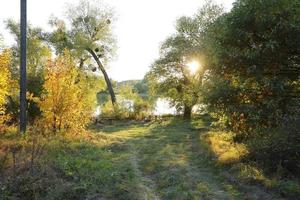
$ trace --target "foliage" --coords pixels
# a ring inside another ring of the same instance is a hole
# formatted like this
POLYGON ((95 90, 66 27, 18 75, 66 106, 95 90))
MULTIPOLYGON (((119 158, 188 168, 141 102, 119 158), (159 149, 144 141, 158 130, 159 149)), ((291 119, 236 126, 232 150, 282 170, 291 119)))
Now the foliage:
POLYGON ((9 71, 10 59, 10 53, 9 51, 5 51, 0 53, 0 89, 1 87, 0 94, 0 108, 1 112, 2 112, 4 108, 4 104, 6 103, 6 97, 9 93, 10 87, 9 89, 10 83, 9 85, 11 76, 9 71))
POLYGON ((126 104, 126 100, 128 105, 124 105, 126 108, 127 106, 130 113, 130 117, 133 118, 138 119, 142 119, 149 115, 152 107, 150 102, 147 100, 143 99, 141 95, 134 90, 134 88, 128 85, 125 85, 120 88, 120 97, 124 100, 122 101, 126 104))
POLYGON ((299 48, 294 44, 298 43, 300 30, 298 25, 300 21, 299 17, 298 1, 291 0, 287 1, 255 1, 241 0, 236 2, 231 12, 226 14, 217 20, 208 32, 207 45, 207 57, 211 58, 207 64, 211 80, 208 87, 215 87, 207 90, 203 93, 209 97, 205 100, 221 117, 224 113, 228 119, 228 125, 236 131, 246 132, 259 128, 275 127, 279 125, 283 115, 288 114, 299 104, 298 96, 299 92, 299 55, 299 48), (219 80, 215 85, 215 80, 219 80))
POLYGON ((10 89, 11 83, 10 85, 11 79, 11 75, 9 70, 10 64, 11 55, 9 51, 8 50, 4 50, 4 51, 0 53, 0 132, 1 132, 3 127, 2 127, 6 119, 7 120, 8 119, 5 111, 5 105, 7 102, 7 96, 9 95, 11 88, 10 89))
POLYGON ((110 60, 114 54, 115 46, 115 40, 112 33, 111 24, 114 20, 113 11, 106 5, 100 1, 93 1, 81 0, 77 5, 69 4, 66 10, 67 18, 71 25, 71 29, 68 30, 64 21, 54 17, 50 20, 50 24, 56 29, 51 33, 49 34, 49 38, 58 53, 62 53, 66 48, 73 51, 77 58, 81 58, 86 59, 90 56, 86 50, 89 49, 95 50, 97 54, 103 54, 100 56, 105 66, 108 60, 110 60))
POLYGON ((211 150, 213 153, 217 158, 218 163, 223 164, 232 164, 238 162, 243 158, 249 153, 245 145, 244 144, 234 143, 234 139, 235 135, 234 133, 222 132, 213 132, 208 135, 203 136, 202 138, 205 143, 209 145, 211 150))
POLYGON ((54 29, 52 32, 47 34, 47 39, 54 47, 58 54, 62 52, 67 48, 77 60, 79 68, 85 70, 92 70, 94 73, 97 69, 95 64, 103 75, 109 92, 111 97, 112 103, 116 103, 116 99, 111 81, 106 71, 106 67, 108 63, 114 55, 114 52, 116 48, 116 42, 112 32, 112 23, 114 19, 113 11, 106 6, 102 1, 95 1, 81 0, 78 5, 69 4, 66 11, 68 22, 71 28, 67 29, 66 22, 57 18, 51 18, 50 23, 54 29))
POLYGON ((125 86, 129 86, 133 88, 134 92, 138 93, 141 97, 145 99, 150 100, 149 91, 149 84, 147 80, 145 79, 141 79, 143 80, 130 80, 122 81, 117 83, 116 90, 117 92, 120 91, 121 88, 125 86))
POLYGON ((249 145, 249 158, 265 165, 273 172, 278 168, 283 167, 295 173, 299 167, 299 156, 298 152, 299 146, 299 127, 297 127, 300 115, 299 108, 299 77, 300 73, 299 62, 299 47, 294 44, 299 43, 300 26, 299 9, 299 1, 292 0, 284 1, 261 1, 239 0, 234 5, 233 9, 219 18, 208 28, 204 41, 206 45, 205 54, 206 59, 207 71, 203 83, 203 102, 207 104, 208 108, 224 127, 239 133, 235 140, 249 145))
MULTIPOLYGON (((113 11, 102 4, 81 0, 78 5, 69 5, 66 13, 68 22, 53 17, 49 22, 55 30, 46 34, 39 28, 28 25, 28 107, 30 122, 35 122, 26 135, 21 136, 8 131, 0 135, 0 199, 140 199, 142 191, 156 200, 155 191, 164 199, 235 199, 248 198, 273 199, 269 194, 255 195, 256 189, 243 188, 244 184, 259 183, 267 188, 276 189, 286 197, 295 198, 299 197, 300 101, 300 67, 299 63, 300 7, 299 0, 237 0, 229 13, 223 13, 223 8, 209 1, 193 17, 182 17, 177 20, 175 33, 161 45, 159 58, 154 62, 144 80, 116 83, 120 100, 116 103, 113 85, 106 72, 108 63, 114 56, 116 42, 112 33, 113 11), (153 99, 160 97, 168 98, 179 112, 183 112, 185 118, 190 118, 193 105, 202 104, 216 121, 211 125, 221 130, 206 133, 205 122, 200 119, 196 122, 162 119, 155 123, 104 127, 100 133, 81 133, 89 122, 96 104, 96 90, 110 93, 112 103, 100 98, 102 117, 121 119, 143 119, 151 112, 153 99), (194 74, 186 68, 191 61, 201 62, 201 68, 194 74), (54 47, 58 57, 51 61, 51 49, 48 42, 54 47), (105 78, 96 77, 95 63, 105 78), (45 131, 62 133, 46 135, 45 131), (105 91, 104 80, 107 87, 105 91)), ((17 41, 10 51, 5 50, 0 53, 0 132, 9 112, 17 122, 18 110, 18 89, 16 85, 19 75, 19 24, 9 19, 5 24, 17 41)))
MULTIPOLYGON (((51 56, 51 50, 48 44, 43 40, 44 36, 42 29, 38 27, 33 27, 29 23, 27 33, 27 91, 37 97, 40 97, 43 89, 44 78, 43 75, 44 71, 44 67, 47 61, 51 56)), ((19 79, 20 74, 19 70, 20 52, 20 27, 18 23, 10 19, 6 21, 7 28, 15 39, 16 44, 11 47, 12 55, 12 63, 10 69, 12 74, 12 78, 17 82, 19 79)), ((14 119, 18 119, 19 89, 15 86, 9 98, 9 103, 7 107, 8 112, 12 115, 14 119)), ((37 104, 29 99, 28 106, 28 117, 30 122, 33 123, 36 118, 40 117, 41 112, 37 104)))
POLYGON ((120 103, 114 105, 110 102, 107 102, 101 106, 101 117, 104 118, 113 119, 117 119, 122 120, 120 119, 125 119, 129 118, 129 111, 127 107, 121 106, 119 105, 120 103))
POLYGON ((193 60, 201 60, 202 64, 201 54, 204 47, 202 39, 207 28, 222 12, 222 8, 216 5, 211 2, 207 2, 205 6, 199 10, 197 14, 193 17, 182 17, 177 21, 175 34, 167 39, 162 45, 160 51, 160 58, 153 63, 147 77, 151 86, 151 90, 156 94, 170 99, 175 107, 180 111, 183 111, 185 117, 190 118, 192 108, 199 100, 199 92, 201 84, 201 79, 203 71, 198 73, 197 75, 193 75, 187 68, 187 64, 193 60))
POLYGON ((118 96, 118 104, 114 105, 113 105, 109 102, 107 102, 103 105, 101 107, 101 116, 104 117, 108 118, 125 119, 135 119, 139 120, 143 119, 149 115, 152 109, 152 106, 150 102, 144 99, 139 95, 141 94, 136 93, 133 87, 125 84, 126 85, 119 86, 119 90, 120 92, 118 96))
MULTIPOLYGON (((262 135, 251 140, 244 144, 235 141, 237 134, 232 132, 220 131, 210 131, 200 136, 201 141, 206 147, 207 153, 211 154, 212 157, 218 166, 224 170, 229 170, 231 180, 234 179, 240 183, 252 183, 250 184, 258 183, 269 189, 279 191, 281 194, 289 199, 293 199, 299 195, 299 191, 300 185, 298 179, 290 176, 292 175, 282 167, 268 165, 268 167, 272 167, 276 170, 276 174, 270 174, 270 170, 257 162, 253 162, 249 157, 253 156, 253 152, 257 153, 257 156, 260 156, 268 160, 270 154, 274 155, 279 154, 283 156, 285 154, 292 155, 279 146, 286 143, 284 136, 276 133, 274 130, 267 135, 262 135), (275 133, 278 137, 274 137, 275 133)), ((286 146, 285 149, 289 150, 295 149, 295 147, 290 148, 286 146)), ((277 159, 277 156, 273 156, 274 159, 277 159)), ((282 164, 285 164, 282 159, 282 164)), ((297 172, 294 172, 295 175, 297 172)))
POLYGON ((45 75, 44 92, 39 103, 40 108, 43 114, 45 126, 52 129, 54 132, 58 130, 74 128, 78 128, 83 126, 88 123, 92 113, 93 106, 96 102, 96 98, 91 98, 89 83, 88 85, 86 75, 79 71, 76 67, 70 54, 66 51, 63 55, 58 56, 54 61, 49 61, 45 69, 45 75))

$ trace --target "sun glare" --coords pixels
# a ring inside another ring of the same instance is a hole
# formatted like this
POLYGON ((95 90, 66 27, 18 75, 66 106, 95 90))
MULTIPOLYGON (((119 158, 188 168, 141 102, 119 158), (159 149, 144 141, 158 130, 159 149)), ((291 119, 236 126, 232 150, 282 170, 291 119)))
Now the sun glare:
POLYGON ((190 73, 194 74, 199 70, 200 64, 198 61, 194 60, 188 63, 187 64, 188 70, 189 68, 190 73))

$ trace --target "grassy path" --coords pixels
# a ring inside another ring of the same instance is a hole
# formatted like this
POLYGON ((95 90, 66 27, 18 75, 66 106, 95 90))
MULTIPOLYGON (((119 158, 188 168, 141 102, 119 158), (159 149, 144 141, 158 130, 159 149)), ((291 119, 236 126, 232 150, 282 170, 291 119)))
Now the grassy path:
POLYGON ((162 199, 176 199, 180 200, 213 199, 227 200, 236 199, 276 199, 254 187, 243 188, 234 182, 230 182, 221 175, 220 169, 214 166, 213 161, 208 156, 203 147, 199 141, 199 135, 206 131, 204 124, 193 124, 176 120, 172 120, 157 124, 148 125, 140 124, 132 125, 126 124, 114 126, 107 126, 99 130, 103 133, 118 138, 121 142, 123 154, 126 154, 134 174, 135 185, 134 191, 130 191, 136 199, 151 199, 155 200, 162 199))
MULTIPOLYGON (((0 200, 26 200, 39 199, 52 200, 56 199, 71 200, 236 200, 273 200, 278 199, 254 184, 246 185, 232 176, 229 170, 224 167, 216 166, 216 162, 209 154, 206 144, 201 139, 202 134, 207 133, 206 124, 199 120, 192 122, 185 122, 177 119, 172 119, 159 123, 148 124, 116 122, 112 125, 90 127, 90 131, 76 135, 71 134, 61 135, 40 142, 45 145, 45 151, 36 162, 33 173, 26 168, 26 163, 18 162, 20 167, 16 175, 11 175, 8 167, 5 176, 0 172, 0 200)), ((0 144, 14 144, 18 142, 25 145, 26 149, 18 153, 18 160, 30 158, 30 146, 31 142, 21 138, 17 135, 0 135, 0 144)))

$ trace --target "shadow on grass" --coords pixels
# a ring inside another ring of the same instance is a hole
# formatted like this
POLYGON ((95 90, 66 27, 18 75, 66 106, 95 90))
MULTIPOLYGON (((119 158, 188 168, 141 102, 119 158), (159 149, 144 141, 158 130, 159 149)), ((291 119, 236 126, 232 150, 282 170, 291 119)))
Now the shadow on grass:
POLYGON ((142 185, 148 187, 162 199, 178 199, 182 200, 199 199, 244 199, 234 183, 229 183, 221 177, 219 172, 199 142, 200 135, 206 132, 208 121, 199 119, 190 121, 185 121, 179 118, 172 118, 159 123, 145 124, 131 121, 116 122, 112 125, 94 125, 89 127, 93 133, 85 136, 79 136, 67 138, 57 138, 47 142, 47 152, 36 167, 35 174, 26 176, 20 171, 19 179, 11 179, 6 182, 0 182, 0 189, 5 188, 4 192, 0 191, 0 199, 76 199, 110 199, 127 200, 144 199, 145 195, 142 185))
MULTIPOLYGON (((154 124, 140 137, 133 141, 136 147, 137 145, 140 168, 144 175, 154 180, 156 189, 162 199, 240 199, 241 195, 233 184, 228 183, 219 177, 218 170, 212 166, 209 159, 205 156, 200 147, 196 144, 199 138, 199 132, 204 132, 208 129, 202 125, 206 122, 198 123, 194 121, 185 121, 179 118, 175 118, 158 124, 154 124)), ((126 141, 130 143, 132 141, 126 141)))
MULTIPOLYGON (((244 199, 245 195, 251 194, 246 198, 255 199, 271 199, 254 193, 257 192, 256 188, 246 191, 236 183, 225 178, 221 171, 225 170, 218 167, 203 145, 204 145, 200 140, 200 136, 208 131, 208 127, 212 120, 209 116, 204 116, 190 121, 179 118, 174 118, 146 125, 141 123, 119 123, 101 128, 97 127, 93 130, 106 134, 118 134, 118 136, 125 136, 121 143, 109 147, 113 153, 122 152, 126 159, 131 159, 135 156, 138 163, 138 168, 141 172, 141 176, 151 179, 153 183, 147 183, 149 188, 154 188, 153 190, 163 199, 179 199, 183 200, 198 199, 220 199, 224 200, 228 199, 244 199)), ((141 184, 142 177, 136 177, 135 185, 141 184)))
POLYGON ((136 127, 143 127, 144 125, 144 123, 136 121, 114 121, 110 124, 106 123, 102 124, 100 123, 96 124, 92 124, 88 126, 88 130, 89 130, 95 133, 102 132, 108 134, 116 133, 117 132, 127 130, 136 127))

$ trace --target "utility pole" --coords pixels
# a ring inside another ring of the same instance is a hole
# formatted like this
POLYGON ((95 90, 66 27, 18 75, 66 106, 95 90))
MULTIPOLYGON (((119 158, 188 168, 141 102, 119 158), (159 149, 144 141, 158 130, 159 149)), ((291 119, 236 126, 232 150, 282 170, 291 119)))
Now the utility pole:
POLYGON ((26 110, 27 106, 26 95, 26 46, 27 46, 26 42, 27 22, 27 0, 20 0, 21 13, 20 16, 20 31, 21 35, 20 40, 20 131, 22 134, 26 132, 26 126, 27 122, 26 117, 26 110))

